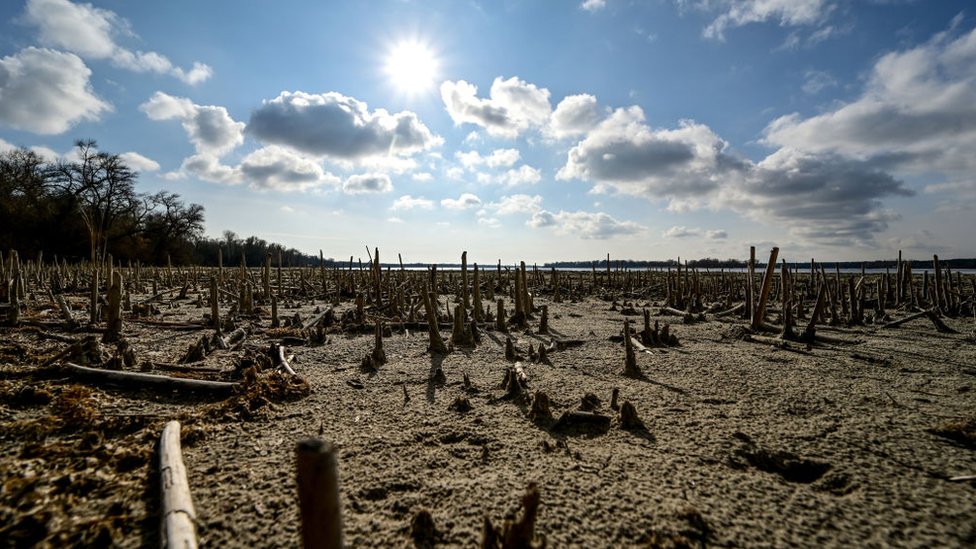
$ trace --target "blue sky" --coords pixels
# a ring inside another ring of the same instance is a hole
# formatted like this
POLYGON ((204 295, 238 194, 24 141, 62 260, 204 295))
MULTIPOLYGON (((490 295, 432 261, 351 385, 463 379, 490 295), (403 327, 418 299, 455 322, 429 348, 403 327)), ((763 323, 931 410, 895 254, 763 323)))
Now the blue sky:
POLYGON ((288 2, 178 1, 157 2, 32 0, 0 3, 0 149, 26 145, 52 158, 70 153, 74 139, 95 138, 103 150, 121 154, 140 171, 140 190, 168 189, 205 206, 209 236, 228 230, 339 258, 362 255, 367 244, 410 261, 455 262, 463 249, 479 262, 576 260, 603 257, 650 259, 747 256, 749 246, 779 245, 788 259, 855 260, 893 257, 900 248, 910 256, 976 257, 972 217, 976 194, 976 21, 966 1, 831 0, 461 1, 288 2))

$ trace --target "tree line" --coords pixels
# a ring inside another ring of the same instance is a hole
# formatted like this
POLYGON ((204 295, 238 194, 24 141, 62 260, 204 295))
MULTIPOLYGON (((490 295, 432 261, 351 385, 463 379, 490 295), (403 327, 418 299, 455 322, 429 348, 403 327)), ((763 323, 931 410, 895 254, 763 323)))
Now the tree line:
POLYGON ((231 231, 225 231, 222 238, 204 237, 204 208, 201 204, 187 203, 177 194, 165 190, 150 194, 136 192, 137 173, 118 155, 99 150, 95 140, 77 141, 73 157, 50 161, 25 147, 0 153, 0 250, 17 250, 22 257, 37 257, 39 253, 73 261, 84 259, 101 262, 110 254, 117 261, 138 261, 149 265, 216 264, 220 252, 226 265, 237 265, 243 259, 250 265, 262 264, 269 252, 276 264, 279 256, 284 265, 318 264, 318 259, 293 249, 255 237, 241 238, 231 231))

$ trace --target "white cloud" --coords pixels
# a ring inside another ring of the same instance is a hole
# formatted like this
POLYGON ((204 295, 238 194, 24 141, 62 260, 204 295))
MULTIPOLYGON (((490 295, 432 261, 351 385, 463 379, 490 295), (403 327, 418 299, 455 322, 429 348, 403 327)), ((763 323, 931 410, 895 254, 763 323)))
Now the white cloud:
POLYGON ((910 169, 920 173, 939 173, 957 177, 967 177, 976 167, 976 33, 976 29, 954 39, 950 33, 941 33, 929 42, 913 49, 885 54, 876 62, 860 98, 824 113, 806 118, 797 113, 777 118, 766 127, 764 141, 770 145, 793 148, 808 152, 843 155, 910 169))
POLYGON ((701 229, 697 228, 690 228, 683 226, 673 226, 661 233, 663 238, 682 238, 697 237, 701 236, 701 229))
POLYGON ((47 49, 30 47, 0 59, 0 123, 16 129, 39 134, 61 134, 82 120, 97 121, 102 113, 111 110, 111 106, 95 95, 89 81, 91 71, 77 55, 47 49))
POLYGON ((542 196, 538 195, 514 194, 516 195, 504 196, 498 201, 488 204, 487 208, 493 211, 498 215, 527 214, 533 213, 539 211, 543 200, 542 196))
POLYGON ((400 217, 390 216, 392 217, 387 218, 387 222, 392 223, 398 224, 404 222, 403 219, 399 218, 400 217))
POLYGON ((465 152, 459 151, 455 153, 455 156, 463 166, 469 170, 473 170, 480 166, 485 166, 490 168, 507 167, 513 166, 520 158, 520 152, 516 149, 509 148, 507 149, 497 149, 493 151, 487 156, 482 156, 479 152, 474 150, 465 152))
POLYGON ((335 92, 320 94, 285 91, 272 100, 267 100, 253 112, 246 131, 260 141, 286 146, 305 153, 344 161, 361 161, 371 157, 399 155, 408 156, 441 144, 443 139, 433 134, 419 119, 415 113, 408 111, 391 114, 383 109, 369 110, 367 104, 335 92))
POLYGON ((778 21, 780 26, 809 26, 822 22, 835 7, 831 0, 705 0, 696 2, 697 6, 708 10, 716 8, 722 12, 702 32, 705 37, 724 41, 724 34, 727 28, 743 26, 752 23, 760 23, 772 20, 778 21))
POLYGON ((424 209, 428 210, 432 209, 434 204, 432 200, 427 199, 423 197, 413 197, 409 195, 404 195, 395 200, 390 209, 396 211, 416 209, 424 209))
POLYGON ((726 239, 728 235, 725 230, 705 230, 695 227, 692 228, 683 226, 672 226, 662 233, 662 238, 674 239, 695 238, 699 238, 703 237, 710 240, 719 240, 726 239))
POLYGON ((548 119, 551 111, 548 90, 525 82, 515 77, 504 80, 498 76, 494 81, 489 92, 489 98, 477 98, 477 86, 463 81, 444 81, 441 86, 441 94, 445 107, 455 124, 471 123, 484 127, 492 136, 514 138, 529 128, 542 126, 548 119))
POLYGON ((294 213, 296 210, 292 207, 287 205, 284 205, 280 206, 279 210, 286 213, 294 213))
POLYGON ((824 71, 808 70, 804 75, 804 82, 801 89, 808 95, 813 95, 817 94, 823 90, 829 88, 838 86, 837 81, 831 76, 829 72, 824 71))
POLYGON ((411 180, 419 182, 429 182, 433 180, 433 175, 427 172, 421 172, 417 173, 411 174, 411 180))
POLYGON ((476 195, 469 193, 464 193, 457 199, 453 199, 449 198, 441 200, 441 205, 445 208, 455 210, 465 210, 481 206, 482 202, 476 195))
POLYGON ((777 223, 789 228, 791 234, 804 240, 842 246, 868 246, 874 244, 874 235, 887 229, 889 222, 898 218, 897 214, 883 207, 879 199, 889 196, 909 196, 913 194, 902 182, 870 163, 831 155, 816 155, 782 148, 754 166, 735 184, 725 187, 717 200, 721 204, 732 208, 758 220, 777 223))
POLYGON ((607 0, 585 0, 580 4, 580 8, 587 11, 594 12, 599 11, 605 8, 607 0))
POLYGON ((497 228, 501 227, 501 223, 497 218, 491 217, 478 217, 478 224, 484 226, 488 228, 497 228))
POLYGON ((741 162, 725 153, 727 144, 706 126, 692 121, 682 121, 677 129, 652 130, 644 122, 644 114, 640 107, 634 106, 626 109, 617 109, 568 152, 566 164, 557 172, 557 179, 581 179, 595 181, 604 186, 609 185, 625 193, 655 197, 700 196, 717 188, 724 176, 724 172, 739 166, 741 162))
POLYGON ((114 12, 87 4, 76 4, 66 0, 28 0, 22 20, 38 29, 39 39, 42 44, 64 49, 88 59, 108 59, 118 67, 139 72, 152 72, 171 75, 193 86, 207 79, 212 75, 212 68, 196 61, 189 71, 173 65, 168 58, 156 52, 131 51, 115 43, 115 36, 132 34, 128 23, 114 12))
POLYGON ((164 178, 171 180, 183 179, 189 176, 194 176, 209 182, 230 185, 236 185, 242 183, 240 170, 221 163, 218 156, 208 153, 199 153, 184 159, 179 170, 164 174, 164 178))
POLYGON ((150 99, 138 107, 152 120, 160 120, 179 119, 190 140, 199 154, 206 154, 218 157, 243 143, 244 124, 233 119, 225 108, 220 106, 204 106, 195 104, 187 98, 176 97, 157 91, 150 99))
POLYGON ((304 191, 325 185, 336 186, 340 184, 340 179, 330 173, 326 173, 318 162, 301 156, 283 147, 269 146, 253 151, 243 159, 238 169, 240 173, 250 184, 252 188, 285 192, 304 191))
POLYGON ((393 191, 392 181, 388 175, 380 173, 353 174, 342 183, 342 191, 348 194, 364 194, 385 193, 393 191))
POLYGON ((573 212, 561 211, 557 213, 542 210, 534 213, 532 217, 526 224, 535 228, 546 227, 553 227, 558 234, 572 234, 586 240, 595 239, 599 240, 622 236, 632 236, 644 232, 646 228, 636 223, 629 221, 620 221, 603 212, 593 212, 577 211, 573 212))
POLYGON ((538 183, 541 179, 541 171, 535 168, 527 165, 523 165, 516 169, 512 169, 505 172, 500 178, 501 183, 508 186, 513 186, 525 184, 533 184, 538 183))
POLYGON ((596 97, 586 94, 566 96, 552 113, 548 128, 548 134, 558 139, 580 136, 590 131, 603 119, 604 113, 597 103, 596 97))
POLYGON ((122 160, 131 168, 137 171, 145 172, 158 171, 160 167, 159 163, 136 152, 129 151, 119 155, 122 160))
MULTIPOLYGON (((566 163, 557 174, 558 179, 578 178, 594 183, 593 192, 605 192, 611 189, 624 194, 668 200, 668 210, 683 212, 704 208, 730 209, 756 219, 787 227, 795 237, 808 241, 844 245, 867 245, 897 217, 880 203, 883 197, 912 195, 902 182, 885 171, 883 163, 858 160, 831 153, 806 153, 784 147, 757 164, 727 152, 727 144, 705 125, 685 120, 675 129, 652 129, 644 123, 643 112, 637 107, 616 110, 583 138, 568 154, 566 163)), ((548 218, 541 217, 535 223, 545 222, 548 218)))

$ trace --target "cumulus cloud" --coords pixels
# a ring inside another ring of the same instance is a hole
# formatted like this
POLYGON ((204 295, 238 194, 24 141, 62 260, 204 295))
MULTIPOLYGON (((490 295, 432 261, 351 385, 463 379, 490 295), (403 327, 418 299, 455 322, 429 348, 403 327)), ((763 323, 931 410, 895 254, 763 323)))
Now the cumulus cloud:
POLYGON ((548 134, 558 139, 580 136, 592 130, 604 117, 604 111, 599 107, 596 97, 586 94, 566 96, 557 106, 551 116, 547 130, 548 134))
POLYGON ((464 210, 479 207, 482 205, 482 201, 476 195, 469 193, 463 193, 459 198, 455 199, 448 198, 441 200, 441 205, 445 208, 455 210, 464 210))
POLYGON ((557 179, 579 179, 590 180, 614 187, 625 193, 657 197, 676 197, 701 195, 717 188, 726 172, 740 168, 743 162, 726 153, 727 144, 706 126, 692 121, 682 121, 678 128, 653 130, 644 123, 644 114, 640 107, 633 106, 625 109, 617 109, 568 152, 566 164, 557 172, 557 179))
POLYGON ((477 86, 464 81, 444 81, 440 89, 443 102, 447 111, 456 125, 470 123, 484 127, 492 136, 514 138, 529 128, 542 126, 549 118, 551 111, 549 99, 550 93, 547 89, 538 87, 514 77, 505 80, 498 76, 491 86, 488 98, 477 98, 477 86))
POLYGON ((512 166, 520 160, 520 152, 516 149, 509 148, 507 149, 496 149, 486 156, 482 156, 479 152, 474 150, 465 152, 459 151, 455 153, 455 156, 462 165, 469 170, 473 170, 481 166, 491 168, 508 167, 512 166))
POLYGON ((239 169, 222 164, 218 156, 207 153, 198 153, 183 160, 178 171, 165 173, 164 178, 172 180, 181 179, 191 176, 197 177, 205 181, 222 184, 235 185, 242 183, 241 173, 239 169))
POLYGON ((867 162, 830 155, 814 155, 790 149, 781 149, 760 162, 736 185, 723 189, 723 203, 759 220, 771 220, 790 227, 791 235, 832 245, 865 246, 873 244, 874 235, 886 229, 889 222, 898 218, 895 213, 883 207, 879 199, 890 196, 910 196, 915 193, 891 175, 867 162))
POLYGON ((411 174, 411 180, 419 182, 428 182, 433 180, 433 175, 427 172, 419 172, 411 174))
POLYGON ((111 110, 111 106, 96 96, 90 85, 90 70, 79 57, 73 54, 41 48, 30 47, 0 59, 0 123, 16 129, 39 134, 61 134, 79 122, 84 120, 97 121, 102 113, 111 110))
POLYGON ((644 232, 646 228, 636 223, 629 221, 621 221, 603 212, 570 211, 561 211, 557 213, 541 210, 533 214, 526 224, 533 227, 553 227, 558 234, 572 234, 586 240, 594 239, 601 240, 615 237, 636 235, 644 232))
POLYGON ((407 111, 391 114, 383 109, 369 110, 366 103, 334 92, 319 94, 285 91, 272 100, 267 100, 253 112, 246 131, 260 141, 289 147, 308 154, 346 161, 360 161, 373 157, 399 155, 408 156, 441 144, 443 140, 431 132, 419 119, 415 113, 407 111))
POLYGON ((497 202, 494 202, 487 205, 487 209, 494 211, 498 215, 505 215, 533 213, 540 210, 543 198, 539 195, 514 194, 516 195, 504 196, 497 202))
POLYGON ((499 179, 502 184, 509 186, 513 186, 525 184, 533 184, 538 183, 541 179, 541 172, 536 168, 527 165, 523 165, 516 169, 507 170, 499 179))
MULTIPOLYGON (((568 152, 566 164, 557 172, 557 180, 574 178, 593 182, 595 192, 611 189, 621 193, 669 201, 668 210, 682 212, 703 208, 730 209, 756 219, 788 227, 794 236, 823 244, 867 245, 897 217, 880 202, 885 197, 909 196, 913 193, 886 170, 884 162, 851 158, 828 152, 806 152, 791 148, 782 148, 758 163, 732 155, 725 142, 706 125, 684 120, 676 129, 653 129, 644 122, 643 112, 637 107, 616 110, 587 134, 568 152)), ((666 237, 691 236, 688 229, 678 227, 666 237)), ((694 229, 696 237, 705 234, 699 229, 694 229)), ((549 219, 541 217, 534 222, 541 223, 549 219)), ((706 237, 719 238, 717 233, 706 237)))
POLYGON ((484 226, 488 228, 497 228, 501 227, 501 222, 497 218, 491 217, 479 217, 477 221, 479 225, 484 226))
POLYGON ((720 230, 709 230, 705 231, 705 238, 712 240, 720 240, 727 239, 728 235, 727 231, 718 229, 720 230))
POLYGON ((809 152, 845 155, 882 162, 918 171, 958 175, 970 173, 976 168, 976 76, 976 29, 954 38, 951 33, 941 33, 927 43, 909 50, 888 53, 876 61, 860 98, 810 118, 796 113, 781 117, 768 124, 763 141, 770 145, 794 148, 809 152))
POLYGON ((342 191, 348 194, 374 194, 391 192, 393 189, 392 181, 388 175, 380 173, 353 174, 342 183, 342 191))
POLYGON ((37 28, 39 40, 42 44, 59 48, 75 53, 87 59, 108 59, 118 67, 139 72, 153 72, 173 76, 191 85, 206 81, 212 74, 212 68, 196 61, 189 70, 174 65, 167 57, 156 52, 131 51, 119 45, 115 40, 115 36, 132 34, 128 22, 112 11, 95 7, 90 4, 76 4, 66 0, 28 0, 22 21, 37 28))
POLYGON ((126 165, 135 170, 145 172, 158 171, 160 167, 159 163, 143 155, 136 152, 126 152, 119 155, 126 165))
POLYGON ((303 191, 327 185, 336 186, 340 184, 339 178, 329 173, 326 173, 318 162, 304 157, 282 147, 268 146, 252 152, 243 159, 238 169, 240 173, 250 184, 252 188, 288 192, 303 191))
POLYGON ((390 209, 396 211, 416 209, 424 209, 428 210, 432 209, 434 204, 432 200, 427 199, 423 197, 413 197, 410 195, 403 195, 394 201, 394 202, 390 209))
POLYGON ((244 124, 233 119, 223 106, 208 106, 198 105, 186 98, 176 97, 157 91, 150 99, 138 107, 151 119, 156 121, 175 119, 180 120, 186 133, 199 154, 218 156, 243 143, 244 124))

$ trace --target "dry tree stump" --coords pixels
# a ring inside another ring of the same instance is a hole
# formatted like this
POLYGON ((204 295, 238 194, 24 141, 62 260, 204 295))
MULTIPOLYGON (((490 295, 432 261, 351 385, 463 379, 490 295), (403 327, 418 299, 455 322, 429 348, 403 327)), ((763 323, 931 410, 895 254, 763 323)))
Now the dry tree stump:
POLYGON ((298 443, 296 449, 296 471, 300 509, 303 547, 321 549, 337 549, 342 547, 342 523, 339 493, 336 450, 333 445, 319 439, 307 439, 298 443))
POLYGON ((623 373, 624 376, 636 379, 642 377, 642 373, 637 364, 636 357, 630 334, 630 330, 629 321, 625 319, 623 333, 625 334, 623 336, 625 348, 625 365, 623 373))

